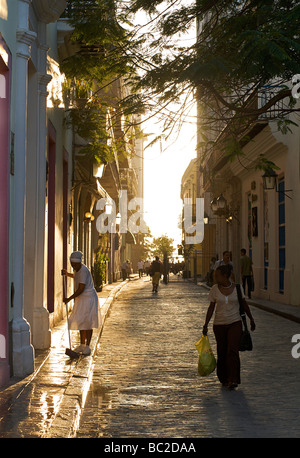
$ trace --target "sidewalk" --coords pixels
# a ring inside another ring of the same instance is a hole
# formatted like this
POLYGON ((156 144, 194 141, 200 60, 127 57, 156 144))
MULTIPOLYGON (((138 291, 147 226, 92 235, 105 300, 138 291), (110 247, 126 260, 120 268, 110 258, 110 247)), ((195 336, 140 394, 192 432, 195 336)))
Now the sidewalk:
MULTIPOLYGON (((64 438, 73 437, 77 429, 80 417, 92 376, 94 359, 97 347, 108 311, 115 297, 128 282, 128 280, 113 283, 104 287, 102 292, 98 293, 101 310, 102 322, 98 329, 94 331, 90 346, 92 351, 91 356, 81 357, 77 360, 70 360, 64 350, 69 346, 68 341, 66 319, 52 330, 52 344, 49 350, 36 352, 34 373, 22 380, 12 378, 9 385, 0 392, 0 437, 60 437, 64 438)), ((79 332, 71 332, 72 348, 79 344, 79 332)), ((137 276, 131 276, 131 280, 135 280, 137 276)))
MULTIPOLYGON (((256 307, 268 312, 278 315, 295 322, 300 323, 300 305, 298 306, 290 305, 263 299, 259 298, 254 298, 250 299, 246 298, 248 304, 256 307)), ((198 282, 197 284, 209 290, 211 289, 206 283, 202 282, 198 282)))

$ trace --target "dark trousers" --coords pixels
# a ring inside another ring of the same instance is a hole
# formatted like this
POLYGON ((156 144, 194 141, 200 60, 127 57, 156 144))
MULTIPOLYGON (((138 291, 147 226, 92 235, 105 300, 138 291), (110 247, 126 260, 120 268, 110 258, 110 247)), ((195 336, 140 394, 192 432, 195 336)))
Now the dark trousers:
POLYGON ((252 284, 252 276, 242 276, 242 281, 244 293, 246 294, 246 281, 247 283, 248 291, 248 295, 249 299, 251 298, 252 284))
POLYGON ((241 384, 240 377, 240 368, 239 347, 242 331, 242 321, 238 321, 228 325, 214 325, 213 328, 217 344, 217 376, 222 384, 233 383, 241 384))

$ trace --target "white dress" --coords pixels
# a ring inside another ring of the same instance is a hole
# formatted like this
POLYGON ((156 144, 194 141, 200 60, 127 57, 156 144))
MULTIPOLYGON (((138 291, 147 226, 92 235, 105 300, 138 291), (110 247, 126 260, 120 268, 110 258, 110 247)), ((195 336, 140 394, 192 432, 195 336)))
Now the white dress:
POLYGON ((100 310, 98 304, 98 298, 97 293, 94 287, 92 276, 88 268, 82 263, 80 270, 74 274, 75 286, 75 291, 77 290, 80 283, 85 284, 85 289, 74 301, 74 308, 69 320, 69 325, 71 330, 88 330, 99 327, 99 318, 100 310))

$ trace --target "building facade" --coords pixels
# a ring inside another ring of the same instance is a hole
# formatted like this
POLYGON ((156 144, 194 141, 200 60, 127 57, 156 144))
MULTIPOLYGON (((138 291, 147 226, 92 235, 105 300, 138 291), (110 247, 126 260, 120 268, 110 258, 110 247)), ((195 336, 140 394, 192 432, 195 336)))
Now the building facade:
MULTIPOLYGON (((186 275, 191 276, 196 281, 199 279, 204 280, 209 272, 211 258, 215 256, 215 226, 209 223, 207 216, 207 213, 204 213, 204 237, 205 243, 187 244, 186 241, 190 234, 187 234, 186 230, 188 226, 185 219, 184 209, 183 207, 182 218, 182 239, 183 253, 185 258, 186 270, 186 275)), ((184 206, 185 199, 190 199, 192 206, 192 223, 194 227, 196 223, 196 200, 198 196, 197 192, 198 188, 198 164, 199 162, 197 158, 191 160, 182 177, 181 184, 181 197, 184 206)))
MULTIPOLYGON (((68 121, 67 114, 71 102, 65 92, 66 80, 60 69, 61 58, 72 50, 65 49, 67 37, 72 31, 67 22, 59 19, 68 4, 65 0, 0 0, 0 123, 1 173, 0 214, 1 221, 0 238, 2 257, 0 276, 2 291, 0 306, 0 386, 6 384, 11 376, 23 377, 33 372, 35 350, 48 348, 51 344, 51 330, 64 316, 62 268, 70 269, 69 256, 72 251, 78 249, 84 252, 84 261, 94 274, 95 260, 99 259, 103 273, 101 284, 114 281, 120 277, 122 257, 129 252, 134 239, 119 233, 98 234, 96 220, 98 215, 97 202, 100 198, 109 196, 118 203, 119 190, 132 188, 132 196, 137 196, 143 177, 143 166, 137 165, 140 171, 138 176, 131 158, 125 160, 125 164, 121 164, 117 156, 111 163, 100 164, 83 156, 80 151, 84 144, 68 121)), ((132 139, 125 142, 124 148, 131 148, 130 156, 134 157, 137 146, 140 155, 142 143, 136 146, 132 139)), ((109 125, 109 109, 107 115, 107 129, 111 131, 111 135, 124 135, 109 125)), ((67 287, 69 295, 74 288, 70 280, 67 287)), ((113 90, 122 91, 122 81, 113 90)))
MULTIPOLYGON (((216 147, 201 164, 201 151, 197 152, 200 165, 198 174, 199 192, 205 199, 205 209, 210 223, 214 224, 216 233, 215 240, 216 254, 220 259, 224 250, 230 250, 237 280, 240 281, 240 249, 245 248, 253 261, 254 280, 255 286, 254 297, 300 306, 300 296, 297 281, 299 274, 300 264, 296 248, 300 229, 299 206, 300 176, 300 127, 295 127, 287 134, 279 133, 276 122, 266 116, 253 125, 249 133, 249 139, 243 147, 244 157, 230 163, 216 147), (276 175, 273 189, 267 189, 263 179, 264 171, 254 168, 260 154, 274 163, 279 169, 274 171, 276 175)), ((297 122, 296 116, 291 114, 289 120, 297 122)))

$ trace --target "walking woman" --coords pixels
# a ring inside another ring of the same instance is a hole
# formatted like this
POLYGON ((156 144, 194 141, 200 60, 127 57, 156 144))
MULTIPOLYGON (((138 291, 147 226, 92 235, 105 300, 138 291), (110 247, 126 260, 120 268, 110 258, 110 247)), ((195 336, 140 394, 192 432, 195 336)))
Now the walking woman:
POLYGON ((80 330, 80 346, 74 349, 77 353, 81 353, 85 355, 90 355, 91 351, 89 347, 93 332, 93 328, 98 328, 99 324, 98 313, 98 298, 97 293, 94 287, 93 280, 90 271, 82 262, 82 252, 76 251, 71 254, 70 261, 75 274, 69 273, 64 269, 62 270, 62 274, 75 279, 75 293, 68 298, 65 298, 65 304, 75 298, 73 311, 69 320, 70 330, 80 330))
MULTIPOLYGON (((215 310, 213 329, 217 344, 217 375, 223 386, 227 386, 231 390, 235 389, 241 382, 240 377, 240 368, 239 347, 242 331, 242 323, 239 308, 239 303, 237 293, 236 286, 230 279, 232 269, 230 265, 220 265, 215 272, 215 277, 216 283, 211 289, 208 298, 210 302, 207 312, 205 323, 203 327, 203 334, 207 336, 207 327, 215 310)), ((250 319, 251 331, 255 331, 255 323, 241 287, 241 291, 243 300, 243 305, 245 312, 250 319)))

